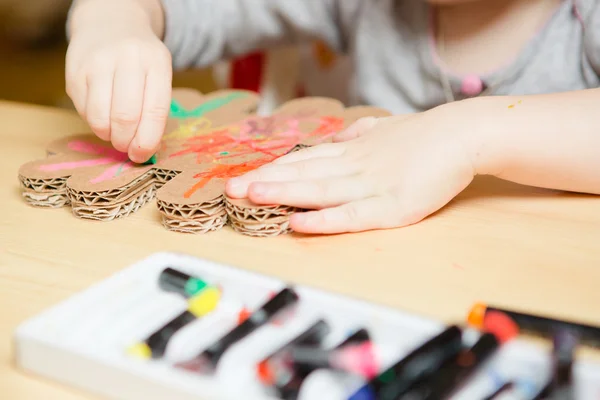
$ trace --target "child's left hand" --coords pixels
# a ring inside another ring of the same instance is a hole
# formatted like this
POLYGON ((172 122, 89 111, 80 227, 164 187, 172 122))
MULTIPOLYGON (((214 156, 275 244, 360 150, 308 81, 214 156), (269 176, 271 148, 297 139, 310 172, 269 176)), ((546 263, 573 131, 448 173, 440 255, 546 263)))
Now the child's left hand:
POLYGON ((293 231, 309 233, 339 233, 398 227, 414 224, 446 205, 472 181, 475 170, 464 128, 464 122, 449 110, 438 108, 427 112, 406 116, 362 119, 337 136, 332 144, 324 144, 286 155, 269 164, 238 178, 231 179, 227 185, 227 195, 237 198, 247 197, 253 202, 259 204, 281 204, 317 210, 291 215, 290 223, 293 231))

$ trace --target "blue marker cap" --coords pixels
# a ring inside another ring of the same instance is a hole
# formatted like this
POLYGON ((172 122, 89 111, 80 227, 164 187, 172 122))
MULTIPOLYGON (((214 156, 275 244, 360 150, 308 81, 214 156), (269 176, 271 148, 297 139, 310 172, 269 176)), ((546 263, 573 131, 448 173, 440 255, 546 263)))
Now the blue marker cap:
POLYGON ((376 395, 370 386, 369 384, 363 386, 348 398, 348 400, 377 400, 377 396, 376 395))

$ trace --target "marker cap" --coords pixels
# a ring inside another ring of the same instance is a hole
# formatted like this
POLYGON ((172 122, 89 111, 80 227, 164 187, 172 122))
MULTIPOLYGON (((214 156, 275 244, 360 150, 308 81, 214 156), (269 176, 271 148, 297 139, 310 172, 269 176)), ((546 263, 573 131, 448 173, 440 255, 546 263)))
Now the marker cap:
POLYGON ((138 343, 136 344, 131 346, 127 349, 127 353, 132 356, 143 359, 150 359, 152 356, 152 351, 149 346, 145 343, 138 343))
POLYGON ((221 292, 215 287, 210 286, 205 289, 200 293, 196 296, 192 297, 188 300, 188 308, 189 312, 193 314, 197 317, 201 317, 213 311, 217 306, 221 297, 221 292))
POLYGON ((468 324, 475 328, 480 329, 484 328, 485 314, 486 316, 487 306, 483 303, 476 303, 471 309, 468 315, 467 320, 468 324))

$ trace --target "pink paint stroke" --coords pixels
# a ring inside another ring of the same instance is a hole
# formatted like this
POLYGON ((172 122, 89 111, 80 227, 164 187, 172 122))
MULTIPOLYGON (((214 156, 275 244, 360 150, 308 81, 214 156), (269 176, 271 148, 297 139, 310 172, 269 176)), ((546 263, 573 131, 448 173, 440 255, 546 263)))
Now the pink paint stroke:
POLYGON ((99 145, 79 140, 75 140, 68 143, 67 147, 72 151, 80 153, 106 156, 101 158, 86 160, 67 162, 52 164, 41 165, 39 170, 48 171, 56 171, 69 169, 73 169, 103 165, 114 163, 120 163, 128 161, 128 157, 127 154, 119 152, 111 147, 99 145))
POLYGON ((109 146, 100 145, 79 140, 75 140, 67 144, 68 148, 73 151, 82 153, 98 155, 105 155, 116 160, 120 161, 124 161, 128 160, 127 154, 120 152, 113 148, 109 146))
POLYGON ((117 176, 121 172, 131 168, 134 164, 131 162, 126 162, 126 163, 114 165, 108 168, 100 175, 90 181, 90 182, 94 184, 108 180, 113 178, 117 176))

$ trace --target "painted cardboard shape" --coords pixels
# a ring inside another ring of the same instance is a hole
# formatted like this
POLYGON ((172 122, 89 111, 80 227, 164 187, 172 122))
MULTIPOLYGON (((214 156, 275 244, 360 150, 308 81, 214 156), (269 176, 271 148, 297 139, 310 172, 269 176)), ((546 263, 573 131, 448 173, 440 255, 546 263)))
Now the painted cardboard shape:
POLYGON ((225 198, 224 189, 226 180, 259 167, 290 151, 330 141, 332 136, 361 117, 389 115, 385 110, 369 107, 346 108, 337 101, 325 98, 304 98, 290 101, 268 116, 260 116, 254 113, 259 102, 258 96, 252 92, 235 90, 224 90, 205 95, 191 89, 174 89, 170 115, 160 149, 157 153, 157 163, 153 165, 133 164, 126 155, 113 149, 110 143, 103 142, 90 133, 67 137, 51 143, 47 149, 48 157, 25 164, 18 171, 25 201, 33 206, 53 208, 71 206, 74 215, 79 218, 106 221, 124 217, 136 211, 156 197, 163 224, 169 230, 190 233, 203 233, 219 229, 228 223, 238 232, 254 236, 271 236, 289 232, 288 215, 299 210, 286 206, 259 206, 244 200, 225 198))

